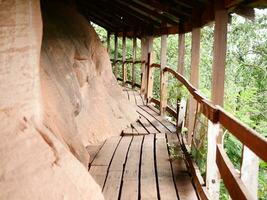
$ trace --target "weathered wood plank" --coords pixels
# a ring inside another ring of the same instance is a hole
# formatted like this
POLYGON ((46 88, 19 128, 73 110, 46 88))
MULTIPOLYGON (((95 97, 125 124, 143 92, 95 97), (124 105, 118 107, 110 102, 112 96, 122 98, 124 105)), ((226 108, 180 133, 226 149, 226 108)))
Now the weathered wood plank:
POLYGON ((183 200, 198 200, 197 195, 195 190, 191 181, 191 177, 190 177, 185 164, 182 151, 179 144, 178 139, 176 134, 167 134, 167 141, 169 145, 169 149, 172 145, 172 147, 176 148, 177 157, 179 157, 175 159, 171 157, 171 164, 173 172, 174 181, 177 189, 179 198, 183 200))
POLYGON ((158 133, 159 131, 153 126, 149 120, 142 115, 140 115, 139 118, 140 123, 141 123, 150 134, 153 133, 158 133))
POLYGON ((131 125, 131 127, 129 127, 126 129, 122 131, 122 135, 124 136, 131 135, 138 135, 138 133, 136 129, 131 125))
POLYGON ((87 150, 90 156, 90 159, 89 163, 91 164, 99 151, 101 149, 105 142, 103 142, 97 145, 90 145, 86 147, 87 150))
POLYGON ((175 125, 170 122, 162 117, 162 116, 159 115, 159 111, 154 107, 150 105, 146 105, 148 106, 138 106, 144 110, 156 119, 163 125, 171 132, 176 132, 176 128, 175 125))
POLYGON ((139 120, 139 118, 136 122, 132 123, 132 126, 137 130, 138 134, 149 134, 149 132, 144 128, 139 120))
POLYGON ((135 98, 137 106, 138 105, 144 105, 143 99, 142 98, 138 92, 137 91, 133 91, 135 98))
POLYGON ((106 200, 111 199, 111 200, 118 199, 119 195, 122 178, 124 163, 125 165, 127 153, 132 139, 132 137, 123 137, 120 142, 118 148, 117 148, 109 168, 106 180, 106 182, 103 189, 103 194, 106 200))
POLYGON ((94 160, 91 165, 94 166, 107 166, 109 165, 115 150, 117 146, 120 141, 121 137, 111 137, 106 141, 104 145, 96 156, 94 160))
POLYGON ((159 189, 160 199, 165 200, 171 200, 176 199, 178 198, 176 192, 175 186, 173 180, 172 172, 168 151, 165 136, 165 134, 157 134, 156 137, 156 156, 157 170, 159 189))
POLYGON ((138 199, 139 175, 139 168, 140 160, 141 148, 143 137, 134 137, 130 147, 123 177, 123 182, 121 194, 121 199, 124 200, 136 200, 138 199))
POLYGON ((152 135, 147 135, 145 136, 142 148, 142 152, 141 171, 141 180, 140 184, 141 186, 140 190, 141 199, 144 200, 156 200, 158 199, 157 194, 157 186, 155 173, 154 156, 154 135, 150 134, 152 135))
POLYGON ((102 187, 103 189, 104 184, 107 174, 108 166, 104 165, 106 166, 91 166, 89 171, 92 176, 96 182, 97 182, 101 189, 102 187))
POLYGON ((132 104, 136 105, 136 102, 135 97, 132 90, 129 90, 128 92, 129 100, 132 104))
POLYGON ((142 115, 149 120, 152 125, 153 123, 154 128, 155 126, 157 130, 157 132, 164 133, 170 133, 170 131, 157 120, 152 116, 145 111, 139 107, 138 106, 137 112, 142 115))

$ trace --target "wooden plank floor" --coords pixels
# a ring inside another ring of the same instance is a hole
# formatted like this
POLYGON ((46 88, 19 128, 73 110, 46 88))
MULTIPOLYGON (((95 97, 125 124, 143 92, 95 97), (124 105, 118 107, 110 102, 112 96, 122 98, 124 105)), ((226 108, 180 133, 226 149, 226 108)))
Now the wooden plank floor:
POLYGON ((193 200, 198 199, 185 165, 180 147, 178 145, 178 139, 175 133, 175 126, 167 120, 158 115, 158 111, 150 106, 146 106, 142 97, 138 92, 124 87, 124 94, 130 101, 137 105, 137 112, 140 117, 131 127, 123 131, 121 136, 113 137, 109 138, 102 144, 95 146, 88 146, 87 149, 90 155, 91 159, 89 167, 89 171, 99 185, 102 189, 105 199, 115 200, 119 199, 126 200, 130 200, 145 199, 149 200, 158 199, 171 200, 178 199, 193 200), (170 154, 171 149, 174 145, 178 153, 178 159, 173 159, 170 154))

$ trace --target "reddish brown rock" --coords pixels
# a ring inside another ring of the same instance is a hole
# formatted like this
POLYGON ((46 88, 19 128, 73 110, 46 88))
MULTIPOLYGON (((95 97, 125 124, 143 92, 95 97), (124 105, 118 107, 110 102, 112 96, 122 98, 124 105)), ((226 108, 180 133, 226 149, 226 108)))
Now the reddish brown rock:
POLYGON ((39 0, 5 0, 0 2, 0 90, 1 94, 0 103, 0 127, 1 131, 0 150, 0 199, 103 199, 100 189, 87 171, 89 156, 85 150, 85 146, 92 143, 97 143, 112 135, 118 135, 125 126, 137 116, 126 116, 132 109, 123 98, 120 90, 112 74, 108 54, 101 44, 92 27, 75 11, 62 7, 43 7, 43 24, 41 16, 39 0), (56 13, 52 9, 56 8, 56 13))

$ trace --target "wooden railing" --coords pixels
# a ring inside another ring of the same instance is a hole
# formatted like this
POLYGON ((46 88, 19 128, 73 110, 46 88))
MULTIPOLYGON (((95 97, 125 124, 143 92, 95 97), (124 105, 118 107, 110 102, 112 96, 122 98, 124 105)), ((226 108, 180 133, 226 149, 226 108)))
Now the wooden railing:
MULTIPOLYGON (((147 70, 148 74, 150 69, 155 68, 162 70, 162 75, 170 74, 185 87, 192 97, 197 103, 198 112, 202 114, 209 120, 209 126, 210 130, 209 134, 215 135, 219 135, 220 129, 218 128, 212 129, 211 127, 222 127, 227 130, 239 140, 243 145, 247 147, 261 159, 267 163, 267 139, 265 138, 230 114, 225 111, 222 107, 213 104, 210 100, 206 98, 185 78, 169 67, 161 68, 160 64, 152 63, 147 70)), ((214 137, 214 145, 213 150, 209 149, 209 145, 207 150, 208 154, 216 148, 216 154, 213 155, 211 161, 207 162, 206 174, 210 174, 208 165, 217 165, 219 171, 222 179, 230 195, 234 199, 253 199, 249 191, 245 186, 241 178, 240 173, 237 172, 225 151, 222 143, 214 137)), ((198 194, 201 199, 211 199, 206 180, 202 177, 198 167, 191 155, 190 150, 190 146, 184 138, 181 132, 181 122, 186 121, 186 115, 181 115, 181 109, 186 109, 181 107, 178 99, 177 108, 177 112, 167 105, 165 109, 177 122, 178 137, 184 154, 187 167, 192 176, 193 183, 195 184, 198 194)), ((159 106, 162 106, 160 100, 150 97, 149 101, 159 106)), ((144 61, 135 61, 135 63, 144 63, 144 61)), ((147 85, 152 80, 148 78, 147 85)), ((125 63, 134 63, 130 61, 125 61, 125 63)), ((133 81, 126 81, 126 83, 133 83, 133 81)), ((197 111, 194 116, 196 122, 197 111)), ((121 60, 117 60, 114 64, 118 62, 122 62, 121 60)), ((193 131, 195 131, 195 126, 193 131)))
POLYGON ((136 66, 134 65, 139 64, 145 64, 145 61, 140 60, 134 61, 131 59, 132 60, 128 60, 122 61, 124 60, 118 60, 110 59, 111 63, 114 67, 114 73, 117 79, 118 80, 132 85, 132 87, 139 87, 140 89, 141 85, 137 83, 136 84, 135 68, 136 66), (131 80, 127 80, 126 76, 124 75, 125 71, 125 64, 132 64, 132 73, 131 80), (122 68, 122 77, 121 79, 118 75, 118 63, 120 63, 122 68))
MULTIPOLYGON (((200 113, 204 115, 214 126, 217 125, 221 126, 232 134, 244 145, 252 151, 261 159, 266 162, 267 160, 267 139, 265 138, 233 116, 228 113, 221 107, 217 105, 213 105, 213 103, 202 95, 194 86, 181 75, 169 67, 162 68, 163 75, 167 73, 173 75, 187 90, 196 101, 198 105, 200 113)), ((218 168, 222 179, 230 195, 234 199, 253 199, 251 194, 242 181, 240 175, 236 170, 227 155, 223 147, 222 143, 218 141, 214 141, 216 148, 216 156, 213 161, 216 162, 218 168)), ((201 176, 198 168, 188 150, 187 142, 181 137, 181 133, 178 133, 179 139, 186 158, 187 166, 193 177, 196 188, 201 199, 209 199, 209 193, 207 190, 205 182, 201 176)), ((167 106, 166 107, 167 112, 178 121, 182 121, 179 118, 179 112, 180 108, 178 102, 177 108, 177 112, 167 106)), ((160 65, 154 63, 149 66, 152 67, 160 68, 160 65)), ((160 105, 160 101, 152 99, 153 103, 160 105)), ((210 134, 219 134, 220 129, 216 129, 218 133, 213 132, 210 134)), ((180 131, 181 128, 176 127, 180 131)), ((180 117, 185 118, 185 116, 180 116, 180 117)), ((195 113, 195 119, 197 114, 195 113)), ((209 149, 207 149, 207 150, 209 154, 209 149)), ((211 163, 207 163, 208 166, 211 163)), ((207 170, 206 173, 210 173, 207 170)))

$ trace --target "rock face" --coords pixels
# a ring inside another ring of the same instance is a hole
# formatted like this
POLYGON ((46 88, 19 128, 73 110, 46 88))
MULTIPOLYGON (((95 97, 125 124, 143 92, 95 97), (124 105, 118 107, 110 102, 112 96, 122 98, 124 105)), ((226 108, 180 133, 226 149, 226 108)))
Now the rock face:
POLYGON ((60 5, 42 5, 42 15, 39 0, 5 0, 0 2, 0 89, 1 93, 0 104, 0 127, 1 131, 0 150, 0 199, 103 199, 100 189, 87 171, 87 167, 89 156, 85 149, 85 145, 97 143, 113 135, 118 135, 122 129, 135 119, 135 115, 125 115, 129 113, 134 113, 132 107, 123 99, 122 94, 112 74, 108 55, 93 29, 83 17, 73 10, 60 5))

